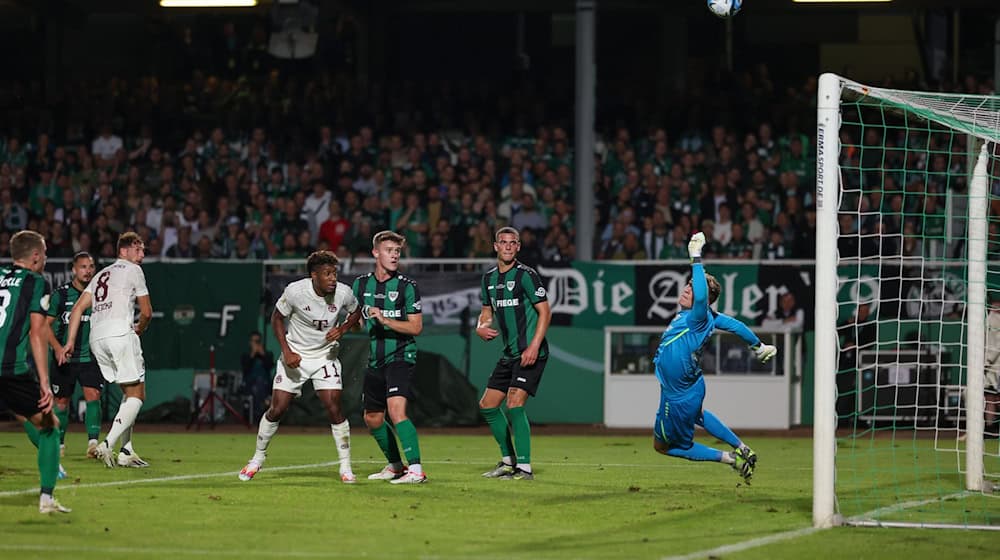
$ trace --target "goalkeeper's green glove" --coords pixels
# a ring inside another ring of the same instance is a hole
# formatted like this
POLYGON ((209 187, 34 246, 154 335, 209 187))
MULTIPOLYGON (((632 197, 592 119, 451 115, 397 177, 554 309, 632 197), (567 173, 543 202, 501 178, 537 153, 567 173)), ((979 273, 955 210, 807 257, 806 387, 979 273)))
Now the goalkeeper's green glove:
POLYGON ((752 349, 757 359, 762 363, 766 363, 777 354, 777 349, 775 346, 766 344, 759 344, 759 345, 752 347, 752 349))

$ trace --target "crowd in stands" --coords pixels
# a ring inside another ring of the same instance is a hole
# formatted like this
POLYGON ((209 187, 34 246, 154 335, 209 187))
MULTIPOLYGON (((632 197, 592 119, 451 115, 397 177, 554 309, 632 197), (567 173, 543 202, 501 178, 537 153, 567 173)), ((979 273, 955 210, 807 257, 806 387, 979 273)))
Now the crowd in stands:
MULTIPOLYGON (((522 230, 522 258, 528 262, 560 263, 575 258, 574 225, 573 138, 559 123, 528 128, 515 115, 532 104, 503 96, 495 110, 510 116, 508 129, 433 121, 441 104, 463 104, 468 115, 489 96, 443 86, 431 92, 356 92, 345 82, 326 76, 299 85, 267 72, 257 80, 221 79, 195 71, 191 80, 163 85, 156 77, 86 85, 57 112, 23 109, 17 126, 0 132, 0 254, 7 254, 10 234, 26 227, 47 237, 50 257, 65 257, 81 250, 112 259, 117 234, 132 228, 147 240, 149 256, 203 259, 299 259, 316 249, 330 249, 342 257, 368 256, 373 233, 393 228, 407 237, 410 258, 492 257, 492 232, 506 224, 522 230), (363 106, 368 97, 384 99, 384 105, 363 106), (106 115, 101 122, 89 122, 91 114, 106 115), (346 106, 354 116, 350 122, 343 117, 346 106)), ((689 126, 685 128, 606 126, 598 133, 594 186, 596 195, 594 255, 603 260, 687 259, 686 241, 694 230, 707 232, 706 258, 805 259, 815 257, 814 158, 811 120, 783 119, 780 125, 766 116, 743 115, 739 125, 689 126)), ((815 78, 780 96, 798 106, 805 118, 814 112, 815 78)), ((30 86, 0 87, 0 107, 30 102, 30 86)), ((747 90, 762 99, 777 95, 764 72, 749 76, 747 90)))

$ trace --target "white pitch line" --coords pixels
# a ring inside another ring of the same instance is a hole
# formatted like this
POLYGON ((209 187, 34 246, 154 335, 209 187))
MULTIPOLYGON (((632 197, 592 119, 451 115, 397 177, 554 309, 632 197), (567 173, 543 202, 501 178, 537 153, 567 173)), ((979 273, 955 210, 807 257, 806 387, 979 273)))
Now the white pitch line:
MULTIPOLYGON (((71 484, 64 483, 57 486, 57 490, 64 491, 81 489, 135 485, 160 482, 165 482, 234 476, 238 475, 239 471, 206 473, 100 482, 93 483, 71 484)), ((646 468, 663 469, 682 468, 686 463, 669 461, 659 464, 655 463, 645 464, 610 463, 553 462, 537 463, 539 465, 558 467, 583 467, 596 468, 600 467, 623 468, 646 468)), ((290 465, 271 467, 265 468, 269 472, 278 471, 301 470, 334 466, 339 464, 339 460, 321 463, 290 465)), ((474 466, 489 463, 489 461, 449 461, 423 461, 423 464, 474 466)), ((0 497, 6 497, 22 495, 36 494, 40 491, 38 487, 19 490, 0 491, 0 497)), ((353 464, 382 464, 384 461, 370 460, 354 460, 353 464)), ((797 468, 780 468, 776 470, 812 470, 808 466, 797 468)))
MULTIPOLYGON (((826 529, 807 527, 805 528, 797 529, 710 549, 679 556, 667 557, 661 560, 693 560, 741 552, 749 549, 810 535, 826 529)), ((937 502, 967 497, 975 493, 964 491, 948 495, 924 500, 905 502, 881 508, 850 518, 845 524, 850 525, 852 521, 869 520, 888 513, 892 513, 937 502)))
POLYGON ((740 542, 711 549, 696 552, 685 555, 667 557, 662 560, 694 560, 709 557, 714 557, 741 552, 753 548, 810 535, 823 529, 809 527, 784 532, 740 542))

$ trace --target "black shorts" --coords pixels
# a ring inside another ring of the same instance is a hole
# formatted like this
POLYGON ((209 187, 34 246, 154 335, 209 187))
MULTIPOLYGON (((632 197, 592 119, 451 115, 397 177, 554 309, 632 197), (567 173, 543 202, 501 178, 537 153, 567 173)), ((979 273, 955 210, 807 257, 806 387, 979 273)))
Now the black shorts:
POLYGON ((411 385, 416 365, 407 362, 397 361, 379 368, 367 368, 364 377, 363 408, 367 411, 385 411, 387 407, 387 398, 401 396, 408 399, 412 399, 411 385))
POLYGON ((100 369, 95 360, 88 362, 69 363, 53 368, 50 374, 50 383, 55 397, 61 397, 70 398, 74 392, 76 383, 79 382, 81 386, 102 390, 104 382, 100 369))
POLYGON ((0 376, 0 397, 10 410, 22 416, 29 418, 41 411, 37 404, 40 398, 40 386, 34 371, 27 374, 14 376, 0 376))
POLYGON ((522 367, 519 358, 503 358, 499 360, 487 383, 487 388, 498 390, 505 393, 512 387, 525 390, 530 396, 535 396, 548 358, 538 358, 532 366, 522 367))

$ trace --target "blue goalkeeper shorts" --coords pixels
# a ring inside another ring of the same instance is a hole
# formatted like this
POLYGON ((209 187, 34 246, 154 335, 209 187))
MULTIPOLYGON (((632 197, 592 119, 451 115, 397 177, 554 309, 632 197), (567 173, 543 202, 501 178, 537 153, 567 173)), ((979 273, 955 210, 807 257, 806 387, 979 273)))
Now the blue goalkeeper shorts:
POLYGON ((655 418, 654 437, 658 440, 667 444, 669 448, 689 449, 693 444, 695 425, 703 423, 702 410, 705 393, 705 385, 702 381, 693 386, 685 395, 668 395, 661 387, 660 404, 655 418))

